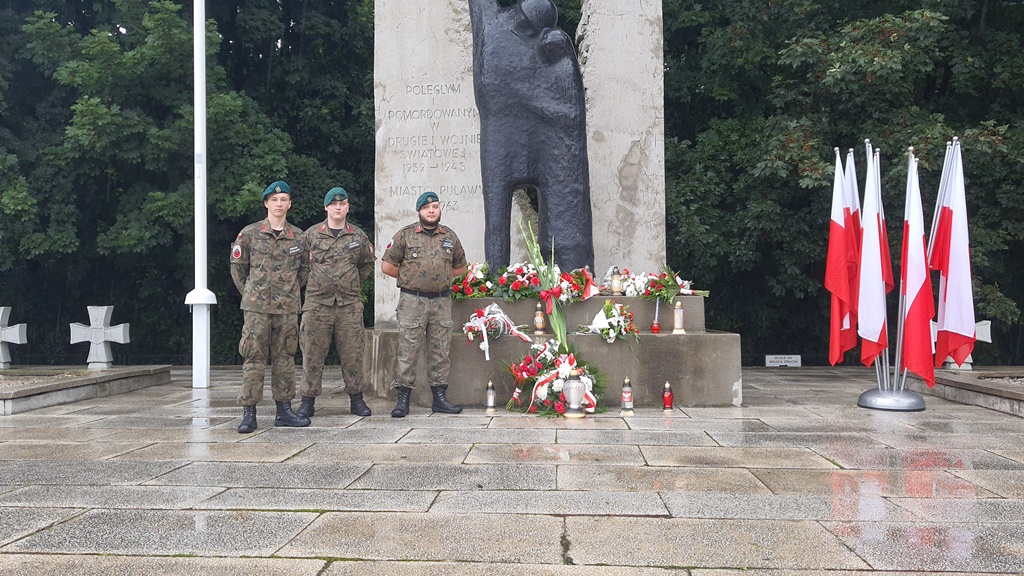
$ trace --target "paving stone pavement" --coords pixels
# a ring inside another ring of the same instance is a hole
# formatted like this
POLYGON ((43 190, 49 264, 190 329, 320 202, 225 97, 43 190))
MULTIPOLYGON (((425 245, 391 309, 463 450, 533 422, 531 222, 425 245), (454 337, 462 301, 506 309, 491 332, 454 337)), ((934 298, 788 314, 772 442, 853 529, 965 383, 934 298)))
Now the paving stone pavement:
POLYGON ((575 422, 469 408, 459 415, 434 414, 417 405, 405 419, 392 419, 387 399, 370 399, 373 417, 350 417, 339 371, 329 369, 311 428, 273 428, 273 402, 260 404, 256 434, 237 434, 239 369, 216 368, 211 389, 193 391, 189 369, 173 369, 171 384, 4 417, 0 430, 0 574, 6 575, 378 575, 583 575, 800 576, 874 573, 908 575, 1024 574, 1024 418, 928 396, 925 412, 895 413, 856 408, 858 394, 874 387, 873 372, 863 368, 745 368, 743 408, 640 409, 625 419, 614 410, 575 422))

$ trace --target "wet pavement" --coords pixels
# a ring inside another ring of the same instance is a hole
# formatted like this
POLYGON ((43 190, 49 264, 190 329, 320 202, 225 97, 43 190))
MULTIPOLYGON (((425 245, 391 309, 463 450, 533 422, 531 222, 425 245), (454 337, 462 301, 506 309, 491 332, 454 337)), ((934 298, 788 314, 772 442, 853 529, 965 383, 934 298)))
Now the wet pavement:
POLYGON ((452 417, 415 406, 407 419, 391 419, 389 401, 373 398, 371 418, 350 417, 339 372, 329 369, 311 428, 273 428, 273 402, 260 404, 256 434, 238 435, 237 369, 215 369, 211 389, 193 390, 188 369, 174 369, 171 383, 120 395, 37 410, 0 419, 0 575, 88 574, 295 575, 399 574, 787 576, 825 574, 1024 574, 1024 418, 928 396, 925 412, 895 413, 857 408, 858 394, 874 387, 873 372, 860 368, 745 368, 744 406, 715 408, 637 409, 635 416, 620 418, 617 409, 576 422, 500 412, 492 417, 475 407, 452 417))

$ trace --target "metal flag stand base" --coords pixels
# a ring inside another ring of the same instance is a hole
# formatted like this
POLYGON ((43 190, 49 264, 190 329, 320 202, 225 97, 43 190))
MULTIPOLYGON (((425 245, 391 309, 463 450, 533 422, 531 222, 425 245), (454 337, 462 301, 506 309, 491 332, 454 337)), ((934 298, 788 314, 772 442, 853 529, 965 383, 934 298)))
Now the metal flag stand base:
POLYGON ((863 392, 859 397, 857 403, 859 407, 879 410, 898 411, 925 411, 925 402, 923 397, 915 392, 906 390, 890 391, 874 389, 863 392))

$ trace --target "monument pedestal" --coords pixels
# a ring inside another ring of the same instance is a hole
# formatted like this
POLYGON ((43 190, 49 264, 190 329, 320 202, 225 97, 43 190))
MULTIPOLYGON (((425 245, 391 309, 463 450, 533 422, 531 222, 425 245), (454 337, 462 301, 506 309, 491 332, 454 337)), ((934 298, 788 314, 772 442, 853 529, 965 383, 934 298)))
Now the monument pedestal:
MULTIPOLYGON (((653 335, 645 329, 654 320, 655 302, 633 297, 613 297, 617 302, 628 305, 636 325, 642 329, 638 343, 633 337, 608 344, 598 335, 569 334, 568 340, 582 360, 599 370, 606 383, 602 404, 609 407, 620 405, 622 380, 631 378, 635 407, 661 407, 664 382, 671 382, 676 406, 740 406, 743 401, 739 334, 705 330, 703 298, 698 296, 682 296, 686 334, 671 334, 672 308, 663 304, 659 316, 664 331, 653 335)), ((452 402, 470 407, 484 407, 487 381, 493 381, 500 406, 506 403, 513 393, 513 379, 506 367, 508 361, 521 359, 530 345, 515 337, 506 336, 490 341, 490 361, 486 361, 478 340, 469 343, 460 330, 472 312, 495 302, 519 325, 530 327, 537 300, 532 299, 512 302, 483 298, 453 302, 454 333, 451 345, 452 365, 447 396, 452 402)), ((369 387, 379 396, 393 396, 394 361, 398 340, 397 328, 381 327, 368 332, 365 366, 369 387)), ((608 297, 600 296, 564 307, 568 330, 572 333, 580 324, 589 324, 608 297)), ((423 357, 412 399, 417 406, 430 406, 431 398, 423 357)), ((540 343, 554 337, 551 333, 532 337, 540 343)), ((532 334, 532 328, 523 328, 525 332, 532 334)))

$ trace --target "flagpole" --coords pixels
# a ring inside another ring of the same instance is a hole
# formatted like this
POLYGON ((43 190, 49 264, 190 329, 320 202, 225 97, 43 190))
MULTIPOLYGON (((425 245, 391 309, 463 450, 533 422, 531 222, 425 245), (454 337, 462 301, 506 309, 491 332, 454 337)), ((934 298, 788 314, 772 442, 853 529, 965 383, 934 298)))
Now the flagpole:
MULTIPOLYGON (((896 382, 893 388, 897 391, 902 389, 901 385, 902 380, 900 371, 902 366, 902 355, 905 323, 906 303, 906 298, 904 280, 905 273, 901 273, 899 297, 898 317, 895 366, 896 370, 895 376, 896 382)), ((906 188, 909 192, 911 186, 912 171, 915 160, 913 147, 908 147, 908 154, 907 181, 906 188)), ((904 267, 908 264, 903 260, 900 267, 904 267)), ((908 240, 904 238, 904 244, 908 240)))
MULTIPOLYGON (((874 147, 873 152, 873 171, 872 176, 875 184, 874 188, 879 197, 878 210, 881 220, 881 225, 884 229, 886 221, 883 206, 881 202, 880 163, 880 149, 874 147)), ((890 377, 891 371, 888 342, 888 322, 884 321, 881 329, 885 332, 887 346, 880 355, 882 359, 884 383, 886 392, 892 390, 890 377)), ((888 244, 879 246, 880 250, 889 250, 888 244)))
MULTIPOLYGON (((864 391, 858 398, 858 406, 871 409, 895 411, 917 411, 924 410, 924 400, 919 394, 903 391, 902 387, 896 389, 905 378, 901 378, 900 369, 904 360, 902 356, 903 325, 906 305, 902 274, 901 274, 895 367, 895 374, 890 363, 888 345, 875 359, 877 377, 879 381, 879 390, 864 391)), ((870 165, 867 175, 872 184, 872 190, 876 195, 878 219, 883 227, 885 222, 884 211, 881 200, 880 163, 880 149, 872 149, 869 139, 865 143, 870 165)), ((908 190, 913 164, 913 151, 911 147, 908 163, 908 190)), ((887 344, 888 322, 883 322, 882 329, 886 335, 887 344)), ((879 250, 889 250, 888 243, 880 243, 879 250)), ((879 240, 886 238, 879 230, 879 240)), ((883 284, 885 279, 883 271, 883 284)))

